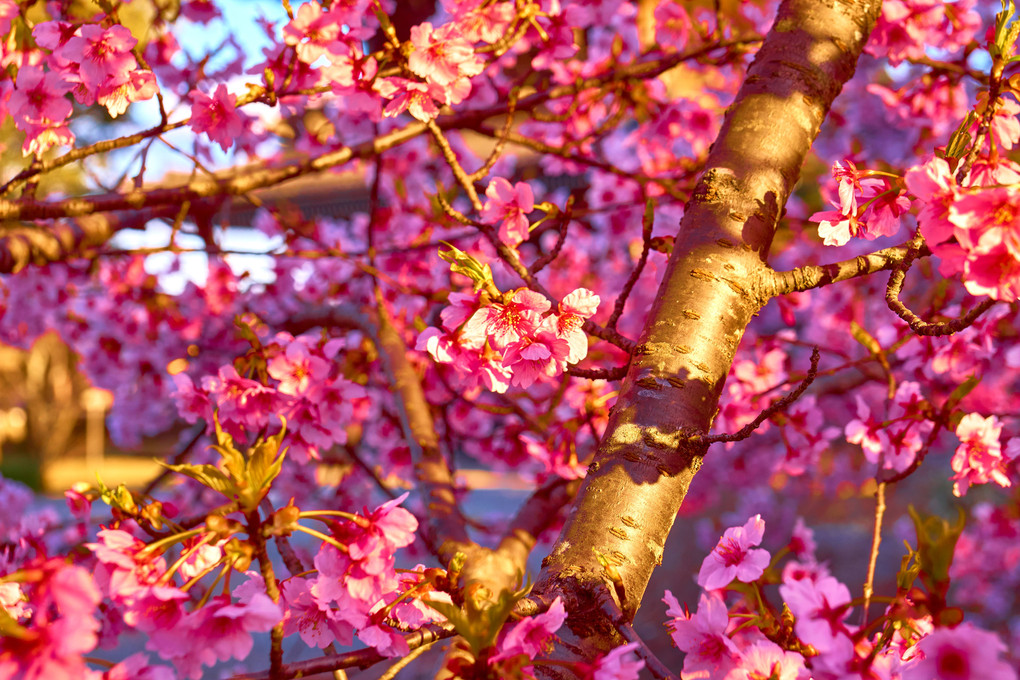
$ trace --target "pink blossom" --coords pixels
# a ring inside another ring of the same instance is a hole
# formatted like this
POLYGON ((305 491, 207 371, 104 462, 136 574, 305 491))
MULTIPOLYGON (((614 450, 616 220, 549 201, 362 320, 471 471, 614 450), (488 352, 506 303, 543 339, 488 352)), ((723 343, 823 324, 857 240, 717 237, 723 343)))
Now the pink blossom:
POLYGON ((284 635, 288 636, 297 632, 305 644, 322 649, 333 643, 343 646, 352 645, 354 628, 350 623, 334 616, 332 608, 316 600, 311 593, 311 583, 307 578, 293 577, 282 583, 281 590, 287 613, 284 623, 284 635))
POLYGON ((490 658, 489 665, 495 665, 498 661, 523 654, 532 659, 544 652, 554 634, 564 623, 567 615, 562 600, 557 596, 546 612, 520 620, 502 634, 497 645, 497 653, 490 658))
POLYGON ((460 34, 457 24, 448 23, 435 30, 430 22, 426 22, 411 28, 410 36, 413 49, 408 58, 408 67, 412 72, 428 81, 447 86, 462 77, 470 77, 481 73, 485 63, 475 53, 470 43, 460 34))
POLYGON ((546 329, 542 329, 533 335, 524 337, 507 345, 503 354, 503 365, 512 371, 511 384, 525 388, 529 387, 542 375, 554 377, 565 369, 570 350, 568 342, 546 329))
POLYGON ((674 0, 660 0, 654 11, 655 27, 655 37, 656 41, 662 49, 671 52, 679 51, 687 47, 688 37, 691 27, 691 21, 684 8, 674 0))
POLYGON ((379 623, 364 627, 357 632, 360 640, 386 657, 394 657, 406 655, 410 650, 402 632, 387 625, 379 623))
POLYGON ((850 657, 853 645, 849 636, 849 631, 843 621, 849 615, 851 598, 848 588, 831 576, 824 576, 816 580, 808 578, 784 582, 780 587, 780 593, 796 619, 795 630, 800 639, 813 646, 821 653, 850 657))
POLYGON ((48 127, 60 124, 71 114, 72 105, 64 96, 71 88, 58 73, 44 70, 38 66, 27 64, 20 68, 14 88, 9 100, 8 109, 20 129, 26 130, 29 126, 48 127))
POLYGON ((671 592, 666 590, 663 600, 668 606, 667 614, 671 619, 666 626, 672 630, 671 637, 679 649, 687 654, 684 661, 683 677, 724 677, 737 666, 742 656, 737 646, 726 633, 729 622, 728 611, 722 597, 713 593, 703 593, 700 597, 697 613, 693 615, 679 604, 671 592))
POLYGON ((288 45, 295 46, 298 58, 309 65, 318 58, 339 47, 338 42, 342 34, 341 12, 325 11, 319 2, 305 2, 297 9, 296 17, 283 27, 284 42, 288 45))
POLYGON ((569 352, 566 358, 567 363, 575 364, 587 356, 588 344, 587 337, 582 330, 584 321, 594 315, 600 303, 600 297, 589 290, 584 288, 577 288, 562 299, 559 305, 560 314, 556 316, 555 329, 556 336, 568 342, 569 352))
POLYGON ((212 408, 207 394, 203 391, 196 388, 191 377, 184 373, 179 373, 172 376, 172 380, 177 389, 171 395, 175 400, 178 414, 192 425, 199 420, 211 420, 212 408))
POLYGON ((202 388, 208 393, 211 402, 215 403, 221 422, 231 421, 252 431, 256 431, 269 421, 271 415, 279 412, 281 399, 276 390, 269 388, 257 381, 240 377, 233 365, 228 364, 219 369, 217 376, 207 376, 202 379, 202 388))
POLYGON ((190 21, 203 24, 208 23, 221 16, 219 9, 215 5, 213 0, 185 0, 181 5, 180 11, 182 16, 190 21))
POLYGON ((435 84, 431 85, 399 77, 379 78, 375 83, 375 89, 383 98, 391 100, 384 110, 384 116, 395 117, 406 110, 416 119, 425 123, 439 114, 439 107, 435 100, 442 100, 443 91, 441 86, 435 84))
POLYGON ((928 680, 935 677, 941 680, 1016 680, 1018 674, 1000 657, 1007 648, 995 634, 978 628, 968 622, 953 628, 938 628, 917 643, 918 658, 903 669, 903 680, 928 680))
POLYGON ((955 227, 954 232, 963 247, 970 252, 987 253, 1002 243, 1014 258, 1020 259, 1020 190, 1005 188, 991 188, 964 194, 951 204, 947 218, 955 227))
POLYGON ((250 653, 253 647, 252 632, 267 632, 280 621, 282 616, 279 606, 262 592, 253 596, 250 601, 244 604, 225 604, 217 598, 212 601, 200 610, 202 617, 196 635, 197 639, 202 639, 218 660, 245 659, 250 653))
POLYGON ((154 72, 135 70, 128 73, 122 82, 114 81, 108 81, 107 85, 100 88, 96 98, 97 103, 106 107, 111 117, 116 117, 125 112, 130 103, 151 99, 159 90, 154 72))
POLYGON ((506 304, 493 303, 476 311, 467 322, 464 328, 465 333, 482 337, 489 334, 500 347, 506 343, 519 341, 537 330, 541 322, 541 315, 548 311, 552 305, 544 296, 526 288, 519 288, 505 295, 506 304))
POLYGON ((845 427, 845 435, 848 442, 862 446, 866 458, 869 462, 877 463, 881 452, 889 446, 889 436, 885 429, 881 420, 873 418, 866 402, 860 395, 854 395, 857 403, 857 418, 851 420, 845 427))
POLYGON ((953 225, 948 219, 949 210, 956 198, 957 188, 953 174, 945 160, 934 157, 924 164, 910 169, 905 176, 905 182, 910 192, 923 202, 918 217, 918 222, 921 232, 929 246, 934 248, 954 235, 953 225))
POLYGON ((68 40, 57 53, 70 62, 80 62, 80 76, 82 84, 94 97, 100 88, 110 82, 125 82, 128 78, 128 73, 137 67, 137 62, 131 51, 137 42, 128 29, 120 25, 114 25, 105 29, 97 24, 87 24, 82 26, 76 35, 68 40))
POLYGON ((993 482, 1003 487, 1011 487, 1011 482, 1006 473, 1006 467, 1009 461, 1002 453, 999 438, 1002 428, 996 416, 983 417, 975 413, 971 413, 964 416, 956 428, 956 434, 962 443, 957 447, 951 462, 952 468, 956 474, 950 479, 954 481, 953 495, 960 497, 966 494, 971 484, 984 484, 993 482))
POLYGON ((698 585, 707 590, 713 590, 727 586, 735 579, 748 583, 756 580, 762 575, 770 560, 768 551, 761 549, 754 549, 762 540, 765 524, 760 515, 754 515, 741 527, 732 527, 727 529, 715 548, 704 560, 698 575, 698 585))
POLYGON ((890 0, 883 3, 881 16, 872 33, 866 50, 876 56, 887 56, 890 62, 895 65, 906 59, 918 59, 926 56, 925 48, 937 48, 951 52, 960 48, 971 41, 982 25, 981 17, 974 9, 974 0, 963 0, 952 4, 953 11, 949 12, 942 0, 890 0))
POLYGON ((636 659, 636 653, 639 646, 638 642, 634 642, 616 647, 607 654, 598 658, 589 680, 638 680, 640 670, 645 667, 646 663, 643 659, 636 659))
POLYGON ((740 662, 738 672, 734 680, 757 680, 761 679, 776 680, 797 680, 801 673, 805 671, 804 658, 801 654, 785 650, 775 643, 769 640, 761 640, 743 650, 743 657, 740 662))
POLYGON ((192 113, 189 125, 197 133, 205 132, 213 142, 217 142, 225 153, 232 146, 244 130, 244 124, 235 107, 236 99, 235 95, 229 93, 225 85, 220 83, 211 97, 198 91, 192 91, 189 95, 192 102, 192 113))
POLYGON ((501 177, 497 177, 491 180, 486 191, 487 200, 481 212, 481 219, 488 224, 499 224, 499 239, 508 245, 515 246, 528 238, 530 224, 527 215, 534 210, 534 197, 531 187, 525 182, 519 182, 512 186, 509 181, 501 177))
POLYGON ((284 352, 273 357, 268 363, 268 372, 270 376, 280 381, 278 389, 281 393, 296 396, 304 395, 310 390, 310 386, 325 380, 328 376, 330 371, 330 364, 323 358, 311 354, 306 343, 300 340, 293 340, 287 346, 284 352))
POLYGON ((28 605, 33 614, 25 624, 25 634, 20 636, 10 635, 0 636, 0 677, 24 680, 76 680, 86 676, 88 670, 83 656, 97 647, 99 624, 95 617, 101 596, 89 572, 82 567, 67 565, 60 557, 46 562, 35 562, 33 571, 39 574, 37 581, 27 588, 28 605))

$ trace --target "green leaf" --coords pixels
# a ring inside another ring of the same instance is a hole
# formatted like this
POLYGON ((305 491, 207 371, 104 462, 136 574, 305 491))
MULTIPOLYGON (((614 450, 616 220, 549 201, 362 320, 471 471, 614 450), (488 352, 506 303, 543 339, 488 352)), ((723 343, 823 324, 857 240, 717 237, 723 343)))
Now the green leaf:
POLYGON ((972 374, 962 383, 953 390, 946 402, 944 410, 951 411, 956 408, 959 404, 969 393, 975 389, 982 379, 976 374, 972 374))
POLYGON ((255 509, 268 492, 271 485, 280 472, 286 451, 280 449, 286 430, 286 420, 278 433, 264 441, 259 441, 248 451, 249 455, 244 475, 244 487, 241 494, 242 510, 249 512, 255 509))
POLYGON ((138 512, 138 508, 130 491, 122 484, 112 489, 105 485, 97 473, 97 481, 101 499, 108 505, 113 508, 120 510, 130 515, 134 515, 138 512))
POLYGON ((207 487, 223 494, 232 500, 236 497, 238 490, 232 479, 221 471, 215 466, 207 464, 196 465, 192 464, 169 464, 156 459, 157 463, 175 472, 186 475, 207 487))
POLYGON ((944 596, 948 592, 950 581, 949 573, 957 541, 965 525, 965 515, 962 508, 958 508, 959 516, 957 522, 952 525, 947 521, 936 515, 922 516, 910 505, 908 511, 914 523, 918 543, 918 547, 915 559, 920 566, 920 577, 929 591, 944 596))
POLYGON ((248 342, 254 350, 261 350, 262 344, 250 323, 244 320, 241 315, 236 315, 233 322, 242 338, 248 342))
POLYGON ((882 354, 882 349, 880 343, 865 329, 854 321, 851 321, 851 335, 872 354, 877 355, 882 354))
POLYGON ((227 471, 234 480, 240 481, 245 479, 246 473, 246 462, 242 453, 235 448, 232 437, 222 429, 221 425, 218 419, 218 414, 214 412, 214 421, 217 443, 211 447, 219 453, 220 453, 227 471))
POLYGON ((16 621, 5 608, 0 607, 0 636, 8 637, 23 640, 30 640, 37 636, 16 621))
POLYGON ((472 256, 445 241, 439 241, 450 250, 439 250, 439 257, 451 264, 451 271, 465 275, 473 281, 476 292, 488 286, 493 280, 490 266, 482 263, 472 256))
POLYGON ((972 140, 968 131, 975 119, 975 113, 970 110, 965 118, 951 136, 945 152, 946 157, 958 159, 966 155, 969 150, 972 140))

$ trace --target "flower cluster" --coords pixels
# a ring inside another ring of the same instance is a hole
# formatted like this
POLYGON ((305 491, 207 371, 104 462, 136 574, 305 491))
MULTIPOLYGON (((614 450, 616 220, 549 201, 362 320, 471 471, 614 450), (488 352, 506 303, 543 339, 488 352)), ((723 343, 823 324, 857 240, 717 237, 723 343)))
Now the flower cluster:
POLYGON ((70 92, 81 105, 101 104, 114 117, 124 113, 130 103, 152 98, 158 91, 155 75, 149 70, 140 69, 132 50, 137 42, 128 29, 120 25, 105 26, 90 23, 78 24, 61 21, 49 21, 36 24, 31 31, 38 50, 20 65, 9 105, 9 110, 17 126, 26 136, 23 148, 24 154, 39 154, 54 146, 73 144, 74 136, 66 124, 73 109, 64 95, 70 92))
POLYGON ((818 233, 823 239, 824 245, 839 246, 845 245, 853 236, 873 240, 880 236, 891 236, 898 232, 900 227, 899 217, 910 208, 910 201, 891 186, 888 179, 867 171, 859 171, 852 161, 835 162, 832 167, 832 176, 837 182, 838 201, 830 201, 836 209, 814 213, 810 219, 819 222, 818 233))
MULTIPOLYGON (((379 79, 374 88, 383 97, 390 100, 383 113, 388 116, 395 116, 406 111, 421 122, 429 121, 437 116, 442 105, 452 105, 463 101, 471 92, 471 78, 481 73, 485 63, 472 46, 480 37, 493 35, 491 29, 477 33, 469 28, 477 22, 489 20, 493 15, 477 12, 460 17, 457 21, 434 28, 431 23, 426 22, 411 29, 411 52, 408 58, 408 69, 422 80, 416 80, 395 76, 379 79)), ((511 10, 508 3, 495 3, 504 14, 511 10)))
MULTIPOLYGON (((786 564, 779 582, 779 593, 785 602, 781 615, 766 602, 761 586, 771 582, 756 552, 745 547, 760 542, 765 523, 757 516, 742 527, 730 527, 719 545, 742 546, 740 550, 726 549, 732 557, 726 574, 714 566, 706 578, 699 577, 699 584, 709 592, 701 594, 697 611, 693 614, 667 590, 663 599, 667 606, 667 627, 676 646, 686 654, 682 677, 707 677, 728 679, 763 678, 794 680, 808 675, 819 680, 870 678, 990 677, 1000 680, 1015 680, 1016 674, 999 658, 1005 647, 997 636, 968 623, 951 628, 932 626, 932 617, 902 593, 880 618, 904 634, 889 636, 868 632, 882 621, 861 629, 851 623, 853 604, 849 589, 827 571, 804 546, 813 544, 810 532, 802 529, 803 538, 797 538, 787 547, 796 558, 786 564), (730 607, 725 597, 736 592, 744 594, 730 607), (741 583, 728 592, 725 586, 735 575, 741 583), (745 583, 750 585, 755 595, 748 597, 745 583)), ((704 563, 717 565, 719 546, 704 563)))
POLYGON ((986 295, 995 299, 1010 301, 1020 298, 1020 189, 1016 188, 1020 173, 1020 166, 1004 159, 996 163, 979 166, 970 173, 971 185, 959 187, 947 162, 940 158, 933 158, 907 172, 905 179, 908 188, 920 201, 919 226, 927 244, 940 259, 940 272, 946 277, 961 273, 966 287, 972 295, 986 295))
POLYGON ((366 393, 363 387, 347 379, 341 374, 336 359, 344 340, 316 341, 306 336, 295 337, 281 332, 269 344, 262 347, 259 355, 266 364, 266 381, 241 376, 233 364, 221 366, 216 375, 203 376, 198 387, 186 372, 172 376, 178 389, 174 394, 181 416, 192 423, 202 419, 211 427, 214 412, 225 429, 235 434, 242 432, 257 433, 282 417, 287 419, 288 441, 293 453, 317 459, 321 452, 347 440, 347 427, 353 422, 366 393))
POLYGON ((599 296, 587 289, 579 288, 565 296, 559 304, 559 314, 547 314, 552 306, 545 297, 526 288, 520 288, 504 294, 501 301, 483 305, 479 295, 453 294, 450 299, 451 306, 443 312, 443 329, 429 328, 419 336, 417 347, 419 351, 426 350, 437 362, 452 364, 467 380, 495 392, 503 392, 511 385, 527 388, 543 377, 554 377, 562 373, 568 364, 577 363, 587 355, 587 339, 581 328, 585 320, 594 315, 600 302, 599 296))

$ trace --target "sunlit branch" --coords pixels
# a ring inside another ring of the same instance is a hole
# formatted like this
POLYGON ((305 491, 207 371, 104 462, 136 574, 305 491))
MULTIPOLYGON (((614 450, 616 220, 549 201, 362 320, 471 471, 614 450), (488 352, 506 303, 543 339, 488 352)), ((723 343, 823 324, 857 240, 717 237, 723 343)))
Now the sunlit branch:
MULTIPOLYGON (((910 249, 909 241, 907 244, 891 247, 842 261, 825 265, 808 265, 785 271, 769 271, 761 287, 768 298, 794 292, 802 292, 826 286, 835 283, 892 269, 905 260, 910 249)), ((929 256, 932 252, 924 245, 917 253, 917 256, 929 256)))
MULTIPOLYGON (((329 672, 339 669, 353 668, 366 669, 389 658, 382 655, 374 649, 367 648, 333 656, 285 664, 279 677, 286 679, 304 677, 319 673, 329 672)), ((425 645, 429 645, 439 640, 454 636, 455 632, 452 627, 448 628, 433 624, 412 633, 405 635, 404 639, 410 649, 414 650, 425 645)), ((269 671, 231 676, 229 680, 271 680, 269 671)))
POLYGON ((944 322, 926 322, 908 308, 899 298, 907 272, 918 253, 927 248, 920 230, 918 230, 908 246, 904 258, 894 266, 887 285, 885 297, 887 305, 897 316, 907 323, 915 334, 923 336, 937 336, 950 335, 971 326, 980 316, 998 301, 991 299, 986 299, 976 305, 960 318, 944 322))
POLYGON ((734 442, 748 438, 758 427, 774 414, 780 412, 800 398, 817 376, 820 357, 819 347, 815 347, 812 352, 810 369, 805 377, 795 389, 774 402, 760 412, 756 418, 735 433, 729 434, 708 435, 704 436, 698 435, 686 438, 690 441, 705 445, 721 442, 734 442))

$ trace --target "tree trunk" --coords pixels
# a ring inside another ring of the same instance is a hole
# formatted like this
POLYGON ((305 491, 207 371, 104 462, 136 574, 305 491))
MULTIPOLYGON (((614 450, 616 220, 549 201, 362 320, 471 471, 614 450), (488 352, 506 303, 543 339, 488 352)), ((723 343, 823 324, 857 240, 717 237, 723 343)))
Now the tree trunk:
MULTIPOLYGON (((880 1, 787 0, 783 4, 727 116, 681 223, 669 264, 644 328, 600 446, 556 545, 545 561, 534 594, 545 602, 562 595, 570 612, 561 659, 587 658, 620 642, 611 619, 612 600, 630 621, 640 604, 653 569, 660 563, 666 538, 707 447, 687 438, 708 431, 716 414, 723 384, 747 324, 769 298, 762 285, 770 270, 765 259, 787 199, 799 175, 801 165, 836 95, 854 72, 856 61, 879 14, 880 1)), ((547 671, 557 677, 566 677, 557 669, 547 671)))

